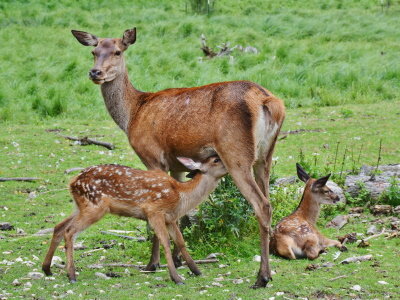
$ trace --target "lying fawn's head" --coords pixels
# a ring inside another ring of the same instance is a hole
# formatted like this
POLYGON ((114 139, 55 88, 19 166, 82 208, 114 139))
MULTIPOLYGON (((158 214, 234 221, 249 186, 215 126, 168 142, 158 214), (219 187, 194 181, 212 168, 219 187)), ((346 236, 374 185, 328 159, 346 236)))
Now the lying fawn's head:
POLYGON ((202 162, 196 162, 189 158, 181 157, 177 157, 178 160, 186 167, 190 170, 195 171, 197 171, 203 174, 206 174, 218 179, 222 177, 227 174, 227 171, 221 160, 218 156, 211 156, 204 161, 202 162))
POLYGON ((124 73, 125 65, 123 57, 123 52, 131 45, 135 43, 136 39, 136 28, 125 30, 122 38, 99 38, 89 33, 81 31, 73 30, 71 32, 80 43, 85 46, 91 46, 95 47, 92 53, 94 57, 95 65, 89 72, 89 77, 95 84, 100 84, 114 80, 118 74, 124 73))
POLYGON ((319 204, 334 204, 340 201, 339 196, 330 189, 326 184, 331 174, 321 178, 317 179, 311 178, 303 168, 297 163, 296 165, 297 169, 297 174, 299 179, 306 183, 305 190, 309 189, 311 193, 312 198, 316 200, 319 204))

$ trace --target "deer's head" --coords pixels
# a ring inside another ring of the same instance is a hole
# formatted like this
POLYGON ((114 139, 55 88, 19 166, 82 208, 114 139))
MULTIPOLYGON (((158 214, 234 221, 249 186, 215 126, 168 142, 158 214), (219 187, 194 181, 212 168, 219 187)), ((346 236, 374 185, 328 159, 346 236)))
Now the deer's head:
POLYGON ((124 51, 131 45, 135 43, 136 39, 136 28, 125 30, 122 38, 99 38, 89 33, 81 31, 73 30, 71 32, 80 43, 85 46, 90 46, 94 47, 93 52, 95 66, 89 71, 89 77, 95 84, 100 84, 114 80, 117 76, 125 71, 125 65, 123 55, 124 51))
POLYGON ((196 162, 189 158, 183 157, 179 157, 177 158, 184 166, 190 170, 195 171, 202 172, 200 173, 206 174, 218 179, 222 177, 227 174, 227 171, 221 160, 218 156, 212 156, 208 158, 201 162, 196 162))
POLYGON ((307 191, 311 193, 312 198, 316 201, 321 204, 334 204, 340 201, 339 196, 330 189, 326 184, 331 174, 325 176, 318 179, 311 178, 303 168, 298 163, 296 164, 297 170, 297 174, 299 179, 306 183, 305 192, 307 191))

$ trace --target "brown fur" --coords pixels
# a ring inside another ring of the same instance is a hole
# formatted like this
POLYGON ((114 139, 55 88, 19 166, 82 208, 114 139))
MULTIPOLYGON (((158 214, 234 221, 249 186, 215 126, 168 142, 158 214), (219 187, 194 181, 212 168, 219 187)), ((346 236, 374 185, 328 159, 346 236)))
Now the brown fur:
POLYGON ((73 240, 74 236, 102 218, 107 213, 147 220, 154 230, 157 237, 164 247, 171 279, 177 284, 182 283, 174 265, 169 246, 169 234, 178 247, 192 272, 196 275, 200 275, 201 273, 185 248, 183 237, 176 224, 177 219, 196 206, 210 193, 215 189, 220 178, 226 174, 226 169, 218 158, 210 157, 201 166, 200 170, 192 180, 184 183, 177 181, 160 170, 143 171, 117 165, 101 165, 88 168, 70 182, 70 191, 77 207, 77 211, 55 227, 53 237, 47 254, 42 266, 43 270, 47 275, 51 275, 50 266, 55 250, 63 238, 65 239, 67 259, 67 271, 70 281, 76 281, 76 277, 73 256, 73 240))
MULTIPOLYGON (((328 188, 325 184, 319 186, 317 180, 312 178, 306 178, 306 184, 301 201, 297 209, 290 215, 282 219, 277 225, 272 236, 270 245, 272 253, 290 259, 303 258, 314 259, 318 257, 320 253, 330 246, 334 246, 342 250, 346 249, 339 241, 331 240, 323 236, 318 230, 316 226, 316 222, 319 215, 321 203, 332 204, 339 201, 339 197, 328 188)), ((322 181, 327 180, 326 176, 322 181)))
MULTIPOLYGON (((272 156, 277 137, 285 116, 285 111, 283 102, 266 89, 254 83, 247 81, 220 82, 198 87, 186 88, 173 88, 153 93, 137 91, 129 81, 123 57, 115 55, 121 48, 117 45, 125 44, 126 38, 125 33, 123 39, 98 39, 95 50, 95 65, 93 71, 92 81, 101 85, 102 93, 108 110, 115 121, 126 133, 131 145, 147 168, 174 172, 176 178, 182 177, 179 172, 188 171, 176 160, 175 156, 185 156, 200 160, 215 154, 221 158, 242 194, 251 204, 260 223, 261 247, 261 263, 255 287, 265 287, 271 276, 268 258, 270 218, 272 211, 269 201, 269 179, 272 156), (251 174, 254 167, 255 178, 251 174), (257 131, 262 135, 257 137, 257 131)), ((83 36, 73 31, 74 36, 84 45, 87 39, 91 40, 94 35, 83 36)), ((159 254, 153 252, 152 260, 156 265, 159 254)), ((136 29, 131 29, 128 33, 136 39, 136 29)), ((157 251, 157 244, 152 251, 157 251)))

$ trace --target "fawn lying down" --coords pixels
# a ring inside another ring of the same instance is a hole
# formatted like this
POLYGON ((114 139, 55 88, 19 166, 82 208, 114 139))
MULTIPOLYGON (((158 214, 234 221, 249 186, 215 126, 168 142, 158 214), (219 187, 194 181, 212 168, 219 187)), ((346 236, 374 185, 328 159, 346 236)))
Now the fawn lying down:
POLYGON ((296 210, 290 215, 282 219, 277 225, 271 238, 270 249, 272 253, 276 254, 289 259, 304 258, 314 259, 318 257, 321 252, 327 247, 334 246, 343 251, 347 250, 339 241, 331 240, 323 236, 316 227, 316 221, 318 218, 320 210, 320 204, 332 204, 337 203, 340 199, 326 184, 330 175, 317 179, 312 178, 297 164, 297 172, 299 179, 306 183, 301 201, 296 210))
POLYGON ((182 183, 177 181, 161 170, 144 171, 118 165, 102 165, 89 167, 71 181, 70 190, 77 207, 77 211, 56 226, 54 232, 50 247, 43 263, 42 268, 46 275, 51 275, 50 266, 55 250, 64 237, 67 260, 66 270, 70 281, 75 283, 76 277, 73 256, 73 237, 103 217, 106 213, 110 213, 122 216, 129 216, 148 221, 164 248, 171 279, 178 284, 182 284, 173 262, 169 242, 169 235, 173 239, 191 271, 196 275, 201 275, 200 271, 186 249, 182 235, 176 223, 179 218, 195 207, 214 190, 220 180, 227 172, 220 159, 214 155, 201 163, 186 158, 178 158, 188 169, 197 170, 192 180, 182 183))

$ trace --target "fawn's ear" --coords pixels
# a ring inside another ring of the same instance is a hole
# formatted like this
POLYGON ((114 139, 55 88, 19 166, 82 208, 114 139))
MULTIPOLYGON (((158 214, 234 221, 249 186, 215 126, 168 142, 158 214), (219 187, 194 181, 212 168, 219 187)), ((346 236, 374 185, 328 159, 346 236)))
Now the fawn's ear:
POLYGON ((330 174, 326 176, 318 179, 313 183, 313 187, 320 188, 326 185, 327 181, 328 181, 330 176, 332 175, 330 174))
POLYGON ((135 28, 126 30, 123 35, 122 42, 126 49, 131 45, 135 43, 136 39, 136 26, 135 28))
POLYGON ((297 172, 298 178, 304 182, 307 182, 310 177, 305 170, 301 167, 299 163, 296 163, 297 172))
POLYGON ((74 30, 71 30, 72 33, 75 37, 82 45, 87 46, 97 46, 98 42, 98 38, 96 36, 86 32, 74 30))
POLYGON ((177 157, 178 160, 187 168, 191 170, 200 170, 200 169, 202 165, 200 162, 196 162, 189 158, 183 157, 177 157))

